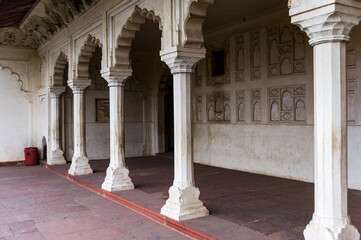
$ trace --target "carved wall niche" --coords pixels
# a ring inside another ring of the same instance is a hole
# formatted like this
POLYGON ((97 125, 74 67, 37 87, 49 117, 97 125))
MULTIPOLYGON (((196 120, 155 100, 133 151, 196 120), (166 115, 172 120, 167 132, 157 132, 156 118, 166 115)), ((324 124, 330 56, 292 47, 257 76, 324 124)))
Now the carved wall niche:
POLYGON ((274 87, 268 88, 269 120, 271 122, 287 122, 306 121, 306 103, 305 99, 306 91, 306 85, 296 85, 294 86, 274 87))
POLYGON ((237 112, 237 121, 240 122, 244 122, 245 120, 246 115, 245 106, 245 90, 237 90, 236 93, 236 100, 237 108, 236 106, 237 112))
POLYGON ((261 99, 261 89, 252 89, 251 91, 252 109, 252 121, 261 121, 262 119, 261 99))
POLYGON ((208 44, 206 48, 207 48, 206 59, 206 66, 207 72, 206 70, 207 80, 207 86, 211 86, 222 85, 226 84, 230 82, 230 59, 229 44, 229 40, 224 40, 224 41, 213 44, 208 44), (216 66, 215 63, 215 55, 219 55, 223 50, 224 54, 224 74, 214 74, 216 68, 220 67, 222 66, 216 66))
POLYGON ((195 95, 195 121, 198 122, 202 122, 202 95, 195 95))
POLYGON ((275 25, 267 28, 268 42, 268 76, 269 78, 286 75, 295 74, 300 74, 305 73, 305 38, 303 33, 295 26, 288 24, 282 24, 278 25, 275 25))
POLYGON ((196 63, 194 78, 195 80, 195 86, 196 88, 201 87, 202 87, 202 81, 203 65, 204 59, 201 60, 196 63))
POLYGON ((208 121, 211 122, 215 121, 220 122, 227 122, 231 121, 230 97, 230 96, 228 92, 222 92, 224 91, 220 92, 214 92, 210 94, 207 94, 207 111, 208 121))
POLYGON ((94 52, 91 58, 90 57, 88 72, 89 70, 89 77, 91 80, 91 86, 89 86, 89 89, 96 90, 108 90, 108 84, 106 80, 102 77, 100 72, 101 70, 102 53, 102 49, 98 47, 96 47, 94 52))
POLYGON ((260 42, 260 32, 258 31, 252 31, 250 34, 251 38, 250 42, 251 56, 250 54, 251 60, 251 80, 260 80, 261 78, 261 61, 260 42))
POLYGON ((350 34, 350 41, 347 42, 346 47, 346 64, 347 68, 355 68, 356 66, 356 59, 354 45, 354 35, 353 30, 350 34))
POLYGON ((236 78, 236 82, 241 82, 245 80, 244 69, 245 71, 245 61, 244 54, 245 50, 244 45, 244 38, 243 34, 241 35, 239 35, 236 39, 236 78))
POLYGON ((354 79, 350 79, 352 80, 347 80, 347 120, 349 124, 356 124, 357 122, 357 96, 356 92, 357 86, 357 81, 354 79))

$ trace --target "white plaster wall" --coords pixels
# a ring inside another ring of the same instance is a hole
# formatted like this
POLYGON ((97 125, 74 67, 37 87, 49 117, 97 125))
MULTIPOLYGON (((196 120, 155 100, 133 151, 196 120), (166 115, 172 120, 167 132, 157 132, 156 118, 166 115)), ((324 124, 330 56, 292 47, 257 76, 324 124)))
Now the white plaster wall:
POLYGON ((86 94, 86 147, 89 160, 102 159, 109 159, 110 155, 110 130, 109 123, 96 122, 96 99, 104 99, 109 98, 109 92, 105 90, 88 90, 86 94))
POLYGON ((2 91, 0 95, 0 156, 0 162, 24 160, 24 147, 28 147, 30 139, 29 132, 30 125, 29 122, 29 101, 25 98, 24 93, 19 90, 19 83, 16 76, 10 74, 10 71, 0 68, 0 87, 2 91))

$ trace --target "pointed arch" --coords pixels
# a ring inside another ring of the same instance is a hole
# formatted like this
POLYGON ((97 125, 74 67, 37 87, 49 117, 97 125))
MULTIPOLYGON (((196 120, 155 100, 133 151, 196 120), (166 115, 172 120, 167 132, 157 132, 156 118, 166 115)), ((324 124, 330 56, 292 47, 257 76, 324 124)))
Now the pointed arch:
POLYGON ((64 72, 67 66, 68 62, 68 57, 62 52, 60 52, 55 63, 54 67, 54 71, 51 85, 54 86, 64 86, 64 72))
POLYGON ((77 80, 88 80, 89 78, 89 65, 92 55, 95 51, 96 47, 102 47, 102 45, 98 39, 89 34, 88 37, 80 51, 78 58, 77 69, 77 80))
POLYGON ((159 25, 159 29, 162 31, 163 27, 162 26, 161 18, 155 15, 153 11, 149 11, 146 9, 142 9, 137 6, 136 5, 135 9, 130 16, 125 24, 122 28, 121 32, 117 39, 116 46, 114 51, 115 57, 115 62, 113 66, 115 68, 130 69, 130 55, 129 55, 131 48, 132 42, 135 38, 135 34, 140 30, 142 24, 144 24, 147 19, 151 20, 159 25))

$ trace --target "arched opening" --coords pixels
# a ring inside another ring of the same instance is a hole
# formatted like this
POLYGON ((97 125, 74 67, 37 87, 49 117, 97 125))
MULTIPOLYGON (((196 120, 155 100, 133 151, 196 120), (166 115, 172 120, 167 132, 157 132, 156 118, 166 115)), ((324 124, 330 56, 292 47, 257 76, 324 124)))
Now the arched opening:
POLYGON ((130 55, 131 62, 130 63, 134 75, 127 80, 125 88, 125 124, 126 128, 125 137, 126 140, 125 145, 126 156, 148 156, 173 150, 173 142, 169 139, 173 137, 172 128, 169 122, 173 120, 172 109, 170 105, 173 101, 168 100, 172 97, 170 85, 171 77, 170 70, 160 59, 159 52, 161 48, 161 39, 162 33, 159 28, 159 24, 153 20, 145 19, 143 24, 139 26, 139 31, 135 32, 135 37, 132 41, 130 55))

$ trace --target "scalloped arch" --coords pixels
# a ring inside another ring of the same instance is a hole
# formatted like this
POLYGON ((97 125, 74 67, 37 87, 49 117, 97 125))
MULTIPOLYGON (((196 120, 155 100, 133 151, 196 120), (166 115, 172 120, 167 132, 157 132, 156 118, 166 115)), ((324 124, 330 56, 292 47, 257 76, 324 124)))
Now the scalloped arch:
POLYGON ((10 67, 4 66, 3 67, 0 63, 0 70, 7 71, 10 75, 15 76, 16 79, 18 84, 18 89, 22 92, 24 93, 28 93, 28 91, 26 91, 23 87, 23 82, 20 78, 20 75, 17 73, 12 71, 10 67))
POLYGON ((77 80, 88 80, 89 78, 89 66, 90 60, 96 48, 97 47, 102 48, 102 44, 101 44, 99 39, 96 38, 89 34, 88 37, 80 51, 78 58, 77 69, 77 80))
POLYGON ((114 68, 121 68, 130 69, 130 64, 129 53, 131 49, 132 41, 135 37, 136 32, 140 30, 141 25, 144 24, 147 19, 151 20, 159 25, 159 29, 162 30, 162 22, 160 17, 155 15, 155 13, 146 9, 142 9, 135 5, 135 8, 131 15, 127 20, 124 26, 122 27, 121 32, 117 39, 117 42, 115 50, 115 61, 114 68))
POLYGON ((65 54, 61 51, 58 56, 54 66, 54 70, 53 77, 52 86, 64 86, 64 71, 66 68, 67 63, 68 65, 68 58, 66 54, 65 54))
POLYGON ((208 7, 214 4, 214 0, 192 0, 188 8, 188 15, 185 20, 184 29, 185 39, 183 45, 186 47, 195 48, 199 48, 203 47, 204 39, 202 29, 203 22, 205 21, 208 7))

